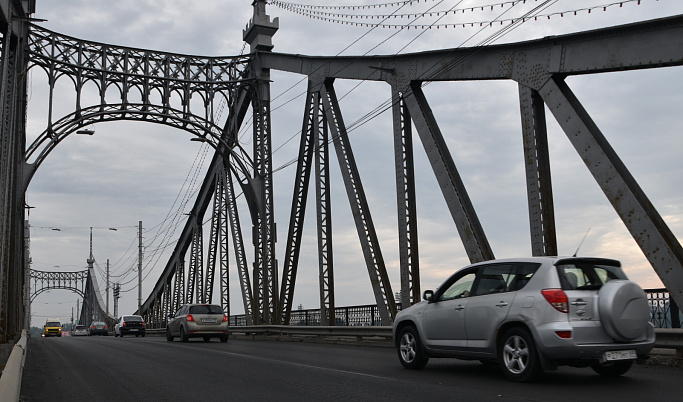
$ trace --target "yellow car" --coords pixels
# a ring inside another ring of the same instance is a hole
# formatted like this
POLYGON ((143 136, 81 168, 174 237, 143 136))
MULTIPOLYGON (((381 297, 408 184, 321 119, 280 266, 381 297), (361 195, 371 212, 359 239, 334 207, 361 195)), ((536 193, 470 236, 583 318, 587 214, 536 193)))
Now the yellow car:
POLYGON ((48 319, 44 327, 44 337, 56 336, 61 337, 62 335, 62 328, 59 319, 54 318, 56 319, 48 319))

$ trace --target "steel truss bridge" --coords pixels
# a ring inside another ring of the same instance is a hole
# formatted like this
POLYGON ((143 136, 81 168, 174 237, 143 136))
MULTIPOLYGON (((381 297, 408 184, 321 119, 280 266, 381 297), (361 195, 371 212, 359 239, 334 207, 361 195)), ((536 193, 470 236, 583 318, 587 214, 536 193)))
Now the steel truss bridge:
POLYGON ((165 317, 182 303, 219 301, 229 313, 228 242, 232 240, 247 324, 286 324, 290 322, 309 187, 314 187, 318 243, 321 325, 335 325, 334 278, 329 177, 332 147, 338 161, 382 323, 390 324, 396 313, 396 303, 335 89, 335 79, 385 81, 392 103, 400 256, 401 303, 405 306, 420 300, 420 275, 413 159, 413 127, 425 151, 471 263, 496 258, 422 88, 425 84, 448 81, 511 80, 518 83, 532 255, 558 255, 547 136, 545 106, 551 112, 679 307, 683 305, 683 248, 565 81, 570 76, 683 65, 683 16, 525 42, 484 47, 448 49, 390 56, 319 57, 272 53, 272 38, 279 25, 266 14, 265 0, 254 0, 254 14, 242 37, 250 46, 250 54, 237 57, 196 57, 100 44, 61 35, 30 24, 25 17, 32 12, 29 1, 0 0, 14 12, 3 14, 1 119, 2 149, 0 232, 0 339, 5 343, 25 327, 25 291, 29 276, 24 214, 24 194, 36 169, 63 139, 92 123, 119 120, 142 120, 182 129, 217 149, 189 217, 167 265, 139 310, 152 328, 165 326, 165 317), (271 155, 270 70, 302 75, 308 79, 288 232, 281 271, 277 265, 271 155), (25 146, 26 84, 22 76, 29 69, 41 68, 48 76, 51 103, 56 80, 71 80, 77 98, 73 112, 65 116, 49 116, 47 129, 31 144, 25 146), (253 122, 253 149, 245 150, 235 138, 249 111, 253 122), (235 182, 245 196, 252 226, 243 232, 237 209, 235 182), (254 262, 250 273, 243 234, 253 232, 254 262), (98 92, 99 100, 85 105, 82 95, 90 88, 98 92), (224 125, 214 121, 215 112, 224 107, 229 114, 224 125), (207 212, 211 213, 209 238, 205 241, 202 223, 207 212), (213 295, 216 274, 220 284, 220 297, 213 295), (194 96, 204 101, 201 110, 189 100, 194 96), (208 245, 208 261, 203 262, 204 247, 208 245))

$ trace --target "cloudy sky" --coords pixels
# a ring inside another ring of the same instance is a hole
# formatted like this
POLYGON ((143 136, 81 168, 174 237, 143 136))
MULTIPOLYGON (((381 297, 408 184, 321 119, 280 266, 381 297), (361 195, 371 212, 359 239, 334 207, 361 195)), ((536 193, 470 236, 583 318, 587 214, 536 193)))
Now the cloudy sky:
MULTIPOLYGON (((190 133, 148 123, 111 122, 94 125, 94 136, 71 135, 53 151, 34 176, 26 196, 30 209, 32 269, 47 271, 78 271, 87 267, 90 227, 101 290, 105 287, 104 271, 108 259, 113 282, 121 282, 120 313, 132 313, 137 307, 137 225, 143 221, 143 300, 155 283, 180 232, 211 157, 207 148, 190 141, 190 133)), ((623 1, 621 7, 612 0, 552 1, 536 12, 543 17, 525 23, 490 43, 489 38, 500 31, 500 26, 401 30, 389 27, 351 26, 330 20, 351 18, 319 13, 370 15, 407 14, 402 18, 353 20, 365 23, 432 25, 475 23, 518 17, 547 2, 528 0, 513 7, 501 0, 423 0, 415 4, 367 9, 314 9, 327 21, 292 12, 277 4, 267 5, 268 14, 279 19, 280 28, 273 40, 276 52, 312 55, 392 54, 522 41, 674 15, 683 14, 683 2, 672 0, 623 1), (445 16, 440 12, 487 6, 445 16), (431 10, 432 16, 414 17, 431 10)), ((433 83, 424 89, 497 258, 529 256, 530 246, 517 87, 514 82, 433 83)), ((680 109, 683 91, 680 67, 570 78, 566 80, 679 240, 683 235, 683 189, 678 185, 683 174, 680 109)), ((39 25, 69 36, 109 44, 185 54, 212 56, 237 55, 244 51, 242 32, 252 15, 251 0, 38 0, 36 18, 47 19, 39 25)), ((573 254, 586 233, 579 255, 606 256, 621 260, 629 277, 647 289, 663 286, 552 116, 547 114, 560 255, 573 254)), ((394 291, 400 290, 391 116, 385 113, 351 131, 350 138, 368 198, 394 291)), ((469 263, 423 150, 415 139, 422 289, 434 288, 454 270, 469 263)), ((333 214, 336 304, 340 306, 375 303, 338 167, 332 162, 333 214)), ((297 154, 306 86, 304 77, 272 71, 273 167, 285 167, 297 154)), ((309 205, 294 304, 309 308, 319 307, 315 215, 315 209, 309 205)), ((391 96, 388 84, 337 81, 336 86, 346 124, 351 125, 391 96)), ((287 166, 275 173, 275 209, 278 226, 278 256, 282 262, 296 165, 287 166)), ((46 129, 46 78, 35 68, 29 75, 28 143, 46 129)), ((32 306, 33 324, 39 326, 47 316, 69 319, 78 299, 74 293, 54 290, 38 296, 32 306)), ((73 92, 66 83, 58 83, 54 119, 73 111, 73 92)), ((234 315, 243 312, 235 265, 231 258, 231 302, 234 315)), ((386 3, 372 0, 337 0, 326 4, 344 6, 386 3)), ((250 128, 245 126, 242 145, 251 150, 250 128)), ((254 252, 247 248, 250 264, 254 252)), ((247 205, 239 204, 243 215, 247 205)))

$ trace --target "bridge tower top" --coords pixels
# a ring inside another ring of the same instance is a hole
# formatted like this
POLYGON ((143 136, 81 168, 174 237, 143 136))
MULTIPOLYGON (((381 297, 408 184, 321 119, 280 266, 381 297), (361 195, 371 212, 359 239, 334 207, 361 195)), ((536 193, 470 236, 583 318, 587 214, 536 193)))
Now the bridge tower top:
POLYGON ((279 19, 276 18, 271 21, 269 16, 266 13, 266 0, 254 0, 252 4, 254 12, 252 19, 243 32, 243 40, 250 44, 250 52, 261 51, 269 51, 273 49, 272 38, 279 28, 279 19))

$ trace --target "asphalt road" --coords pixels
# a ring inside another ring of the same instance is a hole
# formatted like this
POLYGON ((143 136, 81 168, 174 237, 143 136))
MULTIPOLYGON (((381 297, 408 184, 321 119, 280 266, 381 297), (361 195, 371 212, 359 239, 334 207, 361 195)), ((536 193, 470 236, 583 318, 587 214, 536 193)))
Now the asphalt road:
POLYGON ((285 401, 343 401, 514 400, 540 401, 679 400, 682 369, 673 367, 642 365, 634 366, 625 376, 617 378, 602 378, 591 370, 562 367, 556 371, 547 372, 535 383, 521 384, 508 382, 497 368, 485 367, 482 363, 443 359, 432 359, 424 370, 413 371, 402 368, 393 348, 296 342, 232 339, 227 343, 192 340, 188 343, 168 342, 162 337, 108 337, 30 338, 21 391, 21 401, 67 400, 71 401, 98 400, 137 400, 172 401, 176 400, 285 401))

